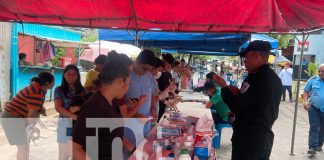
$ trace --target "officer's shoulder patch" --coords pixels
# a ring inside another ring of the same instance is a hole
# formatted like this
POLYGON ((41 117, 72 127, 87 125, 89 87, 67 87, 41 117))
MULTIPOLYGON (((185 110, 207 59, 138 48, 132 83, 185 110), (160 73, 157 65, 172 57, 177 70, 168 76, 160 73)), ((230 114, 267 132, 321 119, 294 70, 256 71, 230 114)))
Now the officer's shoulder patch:
POLYGON ((240 91, 241 93, 245 93, 248 89, 250 86, 251 85, 247 82, 244 82, 241 87, 240 91))

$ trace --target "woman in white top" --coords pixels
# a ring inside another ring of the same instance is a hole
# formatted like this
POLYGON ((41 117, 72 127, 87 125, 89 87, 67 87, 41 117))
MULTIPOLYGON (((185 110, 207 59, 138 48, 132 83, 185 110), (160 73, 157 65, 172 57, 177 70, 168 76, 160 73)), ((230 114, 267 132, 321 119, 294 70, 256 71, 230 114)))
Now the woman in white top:
POLYGON ((179 75, 178 71, 180 64, 180 62, 176 61, 174 63, 174 67, 172 71, 171 72, 172 78, 177 87, 177 89, 179 89, 180 77, 180 73, 179 75))

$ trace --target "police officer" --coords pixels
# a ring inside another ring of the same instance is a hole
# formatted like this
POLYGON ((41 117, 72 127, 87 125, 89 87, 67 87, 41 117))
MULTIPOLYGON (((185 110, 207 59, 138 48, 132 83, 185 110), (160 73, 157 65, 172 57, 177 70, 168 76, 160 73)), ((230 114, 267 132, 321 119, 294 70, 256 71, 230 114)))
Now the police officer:
POLYGON ((318 76, 315 76, 308 80, 308 81, 304 89, 303 100, 304 98, 304 108, 308 111, 310 127, 309 134, 309 139, 308 143, 309 147, 308 154, 312 155, 316 154, 316 151, 322 151, 323 142, 324 138, 324 64, 321 64, 318 68, 318 76))
POLYGON ((242 85, 240 90, 233 86, 228 86, 224 80, 219 76, 214 76, 214 81, 222 87, 221 93, 224 101, 235 115, 235 121, 233 125, 232 148, 232 160, 268 160, 270 156, 273 143, 274 135, 272 131, 272 127, 278 116, 279 107, 282 90, 282 86, 280 78, 277 75, 268 65, 268 59, 271 47, 269 42, 256 40, 250 43, 245 51, 241 52, 240 54, 244 59, 246 69, 249 73, 242 85))

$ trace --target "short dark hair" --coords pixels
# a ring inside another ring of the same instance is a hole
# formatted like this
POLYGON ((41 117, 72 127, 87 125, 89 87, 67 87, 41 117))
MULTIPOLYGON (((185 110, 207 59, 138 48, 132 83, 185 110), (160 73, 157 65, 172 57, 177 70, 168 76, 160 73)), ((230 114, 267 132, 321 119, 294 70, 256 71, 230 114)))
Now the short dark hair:
POLYGON ((153 51, 146 49, 142 51, 141 51, 139 55, 137 56, 136 61, 137 63, 142 64, 147 64, 153 66, 155 66, 156 62, 156 58, 153 52, 153 51))
POLYGON ((130 71, 128 66, 124 63, 119 63, 122 61, 128 61, 130 60, 129 57, 125 56, 121 56, 119 60, 121 61, 110 61, 105 64, 103 68, 98 77, 98 81, 99 79, 100 83, 107 84, 111 84, 115 79, 120 78, 124 78, 126 79, 129 75, 130 71))
POLYGON ((162 59, 168 63, 169 63, 172 67, 175 61, 175 59, 171 54, 167 53, 168 54, 162 54, 162 59))
POLYGON ((207 91, 210 89, 215 89, 216 87, 214 83, 212 82, 205 82, 204 86, 204 90, 207 91))
POLYGON ((24 60, 22 59, 26 58, 27 54, 26 56, 26 53, 19 53, 19 60, 24 60))
POLYGON ((180 62, 187 62, 183 59, 181 59, 180 62))
POLYGON ((121 54, 120 53, 118 62, 123 63, 125 65, 127 65, 125 66, 129 68, 134 62, 131 60, 133 59, 131 59, 125 54, 121 54))
POLYGON ((95 59, 94 63, 97 64, 98 64, 101 65, 99 64, 104 65, 107 61, 107 56, 105 55, 100 55, 95 59))
POLYGON ((208 72, 210 73, 206 74, 206 78, 213 79, 214 75, 216 75, 216 73, 214 72, 208 72))
POLYGON ((180 63, 179 61, 175 61, 174 64, 175 67, 181 64, 180 63))
POLYGON ((114 50, 112 50, 108 52, 107 55, 107 56, 112 53, 112 54, 116 54, 117 53, 118 55, 118 52, 114 50))
POLYGON ((107 63, 111 62, 120 63, 127 66, 128 67, 130 67, 133 63, 133 62, 127 55, 120 53, 122 54, 120 54, 116 52, 117 53, 111 53, 108 55, 108 59, 107 63))
POLYGON ((154 67, 157 68, 166 66, 165 65, 165 64, 161 59, 156 57, 156 63, 154 67))
POLYGON ((109 62, 109 58, 110 59, 116 56, 117 55, 119 55, 119 53, 118 53, 114 50, 111 51, 107 53, 107 58, 109 62))
POLYGON ((39 74, 31 79, 31 83, 36 82, 41 86, 43 86, 47 84, 45 83, 50 83, 54 81, 54 76, 49 72, 40 72, 39 74))

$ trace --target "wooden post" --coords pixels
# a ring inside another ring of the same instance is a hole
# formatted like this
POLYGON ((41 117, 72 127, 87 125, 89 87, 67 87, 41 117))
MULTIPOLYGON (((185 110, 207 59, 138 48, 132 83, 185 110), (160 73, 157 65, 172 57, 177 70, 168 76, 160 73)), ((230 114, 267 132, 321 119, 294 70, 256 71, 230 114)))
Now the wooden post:
MULTIPOLYGON (((55 68, 56 67, 50 67, 51 74, 55 77, 55 70, 54 72, 55 68)), ((50 97, 49 101, 51 102, 52 101, 53 93, 53 87, 50 91, 50 97)))
POLYGON ((38 58, 36 50, 37 48, 37 42, 36 37, 33 37, 34 41, 34 47, 33 51, 34 59, 34 65, 37 65, 38 61, 38 58))

